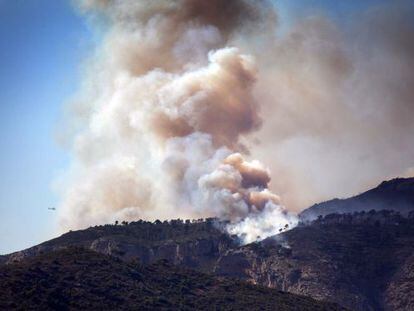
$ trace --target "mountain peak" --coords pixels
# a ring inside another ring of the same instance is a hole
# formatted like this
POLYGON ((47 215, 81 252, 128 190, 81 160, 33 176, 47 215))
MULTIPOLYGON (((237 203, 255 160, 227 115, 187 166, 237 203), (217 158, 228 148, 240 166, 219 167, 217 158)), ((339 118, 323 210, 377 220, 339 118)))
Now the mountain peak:
POLYGON ((307 209, 306 209, 299 214, 300 219, 306 222, 314 220, 319 216, 323 216, 334 213, 340 213, 338 214, 375 210, 391 210, 406 214, 414 209, 414 178, 395 178, 395 179, 384 181, 377 186, 377 187, 350 198, 342 199, 334 199, 324 202, 316 204, 307 209))

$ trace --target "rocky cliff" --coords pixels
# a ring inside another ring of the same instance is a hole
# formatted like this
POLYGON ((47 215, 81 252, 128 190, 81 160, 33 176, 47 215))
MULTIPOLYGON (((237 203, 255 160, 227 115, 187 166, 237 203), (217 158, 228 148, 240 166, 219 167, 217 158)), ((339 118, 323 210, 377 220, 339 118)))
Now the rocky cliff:
POLYGON ((351 215, 331 215, 309 225, 298 227, 271 239, 230 250, 218 260, 215 270, 216 274, 240 278, 293 293, 308 295, 314 298, 334 301, 353 310, 413 310, 412 298, 414 291, 412 274, 414 247, 414 219, 403 217, 396 213, 385 211, 380 212, 362 213, 351 215))
POLYGON ((252 283, 318 299, 335 302, 353 310, 410 310, 413 305, 414 285, 413 287, 414 221, 413 213, 406 217, 392 211, 373 211, 351 214, 332 214, 260 242, 241 246, 237 240, 222 232, 220 224, 214 220, 200 221, 191 223, 179 221, 151 223, 142 221, 120 226, 100 226, 81 231, 67 233, 60 237, 24 251, 7 256, 7 263, 19 262, 26 258, 73 246, 81 246, 108 255, 116 256, 126 262, 134 260, 147 266, 163 258, 175 265, 215 274, 219 276, 236 278, 252 283))
MULTIPOLYGON (((224 277, 237 278, 251 283, 311 297, 320 300, 332 301, 353 310, 414 310, 414 213, 404 206, 403 213, 390 210, 372 210, 343 214, 347 207, 338 214, 329 214, 312 221, 306 221, 295 228, 263 241, 242 246, 237 238, 227 235, 223 229, 224 224, 212 219, 193 221, 174 220, 167 222, 152 222, 139 221, 121 225, 96 226, 85 230, 70 232, 59 237, 31 248, 2 257, 0 260, 9 264, 15 263, 31 257, 74 246, 86 248, 103 254, 117 257, 126 262, 134 261, 144 265, 150 265, 162 259, 168 260, 173 265, 194 269, 224 277)), ((367 198, 394 198, 397 206, 403 206, 401 202, 410 202, 412 185, 412 180, 400 179, 384 183, 356 200, 370 202, 367 198)), ((392 206, 392 201, 387 202, 380 206, 392 206)))
POLYGON ((226 251, 238 245, 237 240, 227 235, 221 228, 222 224, 213 219, 191 221, 173 220, 166 222, 153 222, 140 221, 119 225, 108 225, 92 227, 85 230, 69 232, 59 237, 28 249, 3 256, 3 262, 9 263, 18 262, 25 258, 71 246, 84 247, 108 255, 117 256, 126 261, 136 259, 143 264, 151 264, 161 259, 165 259, 174 264, 198 269, 202 271, 211 271, 219 257, 226 251))

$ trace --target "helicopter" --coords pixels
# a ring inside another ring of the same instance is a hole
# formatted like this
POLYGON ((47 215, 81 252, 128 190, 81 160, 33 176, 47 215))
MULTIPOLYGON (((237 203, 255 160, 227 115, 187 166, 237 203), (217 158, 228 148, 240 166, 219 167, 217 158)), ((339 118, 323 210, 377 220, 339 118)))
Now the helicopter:
POLYGON ((55 207, 51 207, 49 208, 48 209, 48 210, 52 210, 55 211, 57 209, 55 207))

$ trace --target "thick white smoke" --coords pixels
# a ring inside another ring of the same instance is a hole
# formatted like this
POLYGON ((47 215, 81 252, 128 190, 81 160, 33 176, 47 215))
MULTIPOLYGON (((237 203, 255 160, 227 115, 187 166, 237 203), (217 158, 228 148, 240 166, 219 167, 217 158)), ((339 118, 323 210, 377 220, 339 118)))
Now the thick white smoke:
POLYGON ((70 183, 61 207, 61 223, 64 229, 84 227, 95 224, 122 220, 166 218, 217 217, 230 222, 229 231, 249 242, 275 234, 287 225, 294 226, 297 220, 280 205, 279 198, 268 189, 269 173, 258 161, 247 161, 244 156, 248 151, 241 141, 243 137, 257 130, 260 126, 259 106, 253 95, 253 89, 258 75, 254 57, 234 46, 235 38, 244 32, 254 32, 265 24, 274 22, 274 16, 269 4, 264 1, 179 0, 175 1, 90 0, 81 2, 82 7, 106 18, 108 32, 90 65, 85 80, 85 86, 78 103, 86 124, 75 137, 75 156, 70 183))
POLYGON ((282 33, 277 33, 277 19, 273 6, 265 0, 80 0, 80 7, 103 27, 103 39, 87 66, 83 86, 72 107, 76 113, 73 163, 61 208, 62 229, 76 228, 118 220, 217 216, 231 221, 230 231, 250 241, 273 234, 288 223, 291 228, 296 220, 280 206, 298 211, 316 202, 338 196, 348 196, 369 188, 387 178, 400 175, 412 176, 414 164, 414 61, 414 6, 411 1, 398 0, 382 5, 373 6, 338 22, 322 16, 301 12, 301 17, 282 33), (273 170, 268 171, 252 158, 258 159, 273 170), (280 200, 271 190, 281 195, 280 200))

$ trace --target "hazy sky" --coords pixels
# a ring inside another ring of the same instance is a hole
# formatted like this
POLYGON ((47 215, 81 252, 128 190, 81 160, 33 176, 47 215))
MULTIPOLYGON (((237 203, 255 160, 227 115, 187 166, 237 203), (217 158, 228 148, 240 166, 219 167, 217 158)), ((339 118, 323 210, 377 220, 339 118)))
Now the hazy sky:
MULTIPOLYGON (((0 0, 0 149, 0 167, 1 171, 0 188, 0 215, 2 223, 0 227, 0 254, 22 249, 52 237, 53 235, 55 213, 47 209, 57 205, 58 198, 53 189, 53 183, 68 164, 68 153, 56 144, 55 136, 63 105, 78 88, 80 64, 84 57, 93 45, 93 34, 82 17, 77 14, 69 0, 0 0)), ((322 0, 279 0, 278 4, 282 31, 294 19, 311 11, 318 12, 322 11, 340 23, 364 7, 380 1, 369 0, 365 1, 357 0, 338 1, 322 0)))

